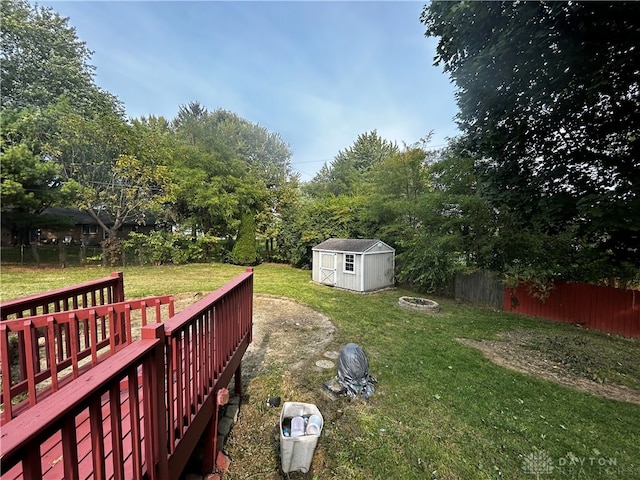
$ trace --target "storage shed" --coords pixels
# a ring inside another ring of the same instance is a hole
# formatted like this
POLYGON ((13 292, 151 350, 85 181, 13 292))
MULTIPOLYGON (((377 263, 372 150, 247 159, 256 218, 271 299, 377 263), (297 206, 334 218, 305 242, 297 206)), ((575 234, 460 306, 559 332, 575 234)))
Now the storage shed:
POLYGON ((325 241, 312 248, 312 280, 319 283, 359 292, 372 291, 392 286, 394 282, 395 250, 380 240, 374 239, 345 239, 333 238, 325 241))

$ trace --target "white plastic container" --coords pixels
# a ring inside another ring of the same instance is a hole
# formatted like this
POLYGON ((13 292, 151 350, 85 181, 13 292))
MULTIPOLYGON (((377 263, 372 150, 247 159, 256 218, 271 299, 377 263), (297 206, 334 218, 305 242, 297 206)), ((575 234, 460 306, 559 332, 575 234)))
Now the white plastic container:
POLYGON ((321 414, 317 407, 313 404, 294 402, 284 402, 280 417, 280 436, 281 464, 283 473, 289 473, 293 471, 300 471, 304 473, 308 472, 310 468, 314 452, 320 435, 304 435, 296 437, 288 437, 284 435, 282 426, 285 419, 292 419, 298 416, 305 416, 309 418, 313 415, 317 415, 323 424, 323 419, 321 414))
POLYGON ((323 420, 321 416, 314 414, 308 418, 308 420, 305 432, 306 435, 320 435, 323 425, 323 420))
POLYGON ((297 416, 292 418, 291 423, 291 432, 290 437, 297 437, 301 436, 305 434, 305 422, 302 416, 297 416))

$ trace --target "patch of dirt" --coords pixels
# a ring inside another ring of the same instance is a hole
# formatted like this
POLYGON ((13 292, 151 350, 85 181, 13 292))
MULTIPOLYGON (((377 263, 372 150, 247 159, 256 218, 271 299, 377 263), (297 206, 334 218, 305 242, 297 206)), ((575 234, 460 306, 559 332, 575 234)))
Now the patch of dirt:
MULTIPOLYGON (((268 369, 270 365, 279 364, 289 371, 298 370, 310 359, 323 352, 326 346, 332 341, 336 329, 327 317, 308 307, 286 298, 267 295, 254 295, 252 344, 251 342, 242 360, 243 378, 250 380, 268 369)), ((174 307, 176 313, 201 299, 202 294, 178 294, 174 298, 174 307)))
POLYGON ((547 353, 523 346, 531 342, 531 337, 524 331, 511 331, 500 334, 503 340, 497 341, 480 341, 461 338, 455 339, 460 343, 480 350, 486 358, 498 365, 523 373, 537 376, 596 395, 616 400, 640 404, 640 391, 624 386, 608 383, 600 383, 589 379, 577 374, 547 353))
POLYGON ((281 364, 288 370, 298 370, 311 358, 322 352, 332 340, 335 332, 335 327, 327 317, 305 306, 288 299, 264 295, 254 295, 253 327, 253 341, 247 350, 243 359, 243 375, 252 378, 267 370, 269 365, 281 364))

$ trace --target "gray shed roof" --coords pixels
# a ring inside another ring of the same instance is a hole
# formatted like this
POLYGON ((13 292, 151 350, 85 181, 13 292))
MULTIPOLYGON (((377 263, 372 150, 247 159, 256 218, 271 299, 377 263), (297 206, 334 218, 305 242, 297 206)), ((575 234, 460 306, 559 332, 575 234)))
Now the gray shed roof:
POLYGON ((380 242, 391 250, 393 249, 379 240, 377 239, 350 239, 330 238, 312 248, 315 250, 343 251, 350 252, 365 252, 380 242))

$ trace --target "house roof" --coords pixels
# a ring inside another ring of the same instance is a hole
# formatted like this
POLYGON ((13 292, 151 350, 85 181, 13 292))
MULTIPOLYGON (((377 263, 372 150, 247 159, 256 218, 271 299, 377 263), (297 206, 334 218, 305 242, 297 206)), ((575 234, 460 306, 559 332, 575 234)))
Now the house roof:
POLYGON ((73 218, 75 225, 86 224, 98 224, 89 214, 84 211, 72 208, 66 208, 50 207, 52 208, 47 208, 42 211, 43 214, 50 215, 64 216, 73 218))
POLYGON ((379 243, 383 244, 391 250, 393 249, 379 240, 377 239, 348 239, 332 238, 326 240, 315 246, 312 250, 326 250, 335 251, 358 252, 365 252, 379 243))
MULTIPOLYGON (((98 225, 97 221, 85 211, 72 208, 65 208, 51 207, 43 210, 43 214, 71 217, 74 221, 75 225, 98 225)), ((108 226, 113 225, 113 221, 109 215, 105 212, 100 212, 99 215, 100 219, 108 226)), ((146 218, 146 225, 153 225, 156 221, 155 217, 148 215, 146 218)), ((124 225, 136 225, 139 223, 130 218, 125 220, 124 225)))

